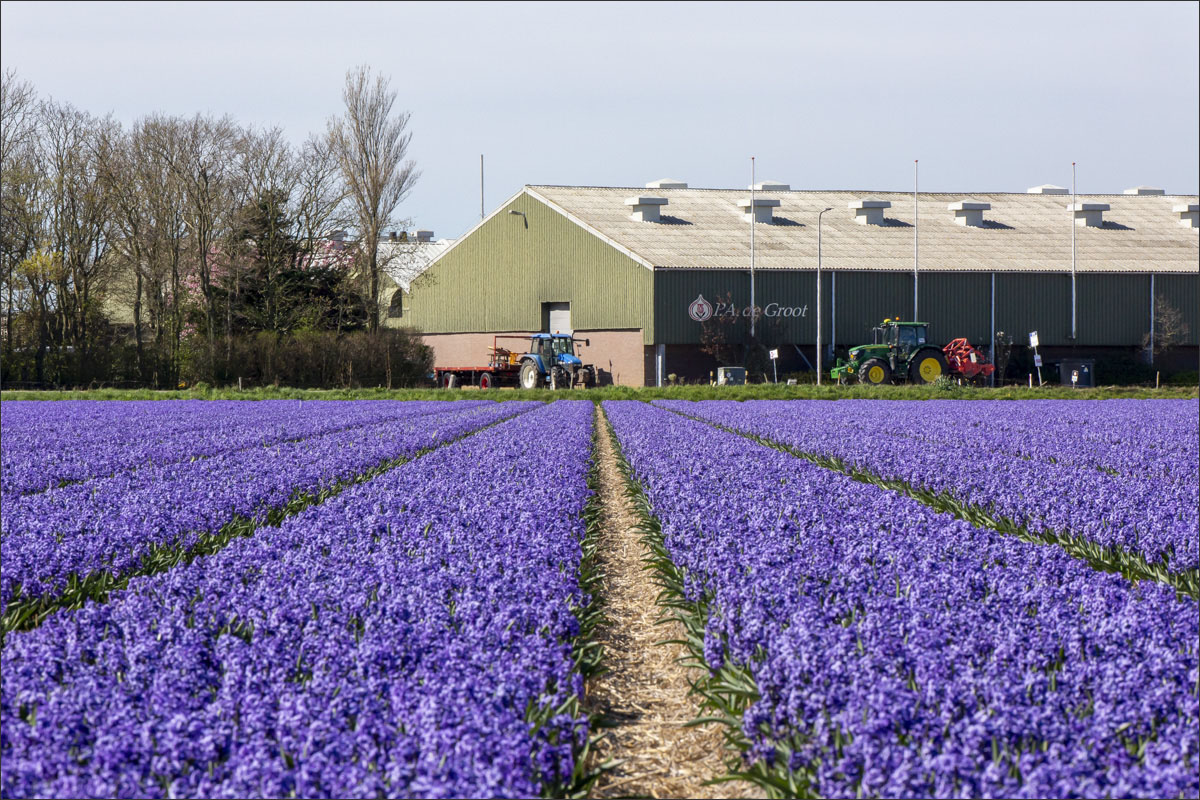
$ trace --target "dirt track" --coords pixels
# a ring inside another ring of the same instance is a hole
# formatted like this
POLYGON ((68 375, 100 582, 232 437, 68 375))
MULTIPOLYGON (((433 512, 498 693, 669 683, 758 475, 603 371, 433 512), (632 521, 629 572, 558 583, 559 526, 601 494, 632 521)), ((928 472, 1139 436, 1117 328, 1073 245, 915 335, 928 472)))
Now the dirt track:
POLYGON ((727 772, 723 759, 728 758, 718 726, 683 727, 699 713, 698 697, 690 694, 689 669, 678 662, 685 652, 681 645, 656 644, 665 639, 682 638, 679 623, 658 624, 662 611, 655 601, 658 590, 641 560, 648 554, 635 530, 637 520, 624 491, 624 483, 609 436, 608 422, 598 407, 599 447, 599 491, 603 509, 599 564, 606 577, 602 585, 607 621, 595 634, 604 647, 607 672, 588 683, 588 702, 591 709, 605 714, 613 725, 594 749, 594 765, 611 759, 623 762, 600 778, 590 796, 601 798, 634 797, 671 798, 762 797, 754 785, 736 782, 707 786, 703 783, 727 772))

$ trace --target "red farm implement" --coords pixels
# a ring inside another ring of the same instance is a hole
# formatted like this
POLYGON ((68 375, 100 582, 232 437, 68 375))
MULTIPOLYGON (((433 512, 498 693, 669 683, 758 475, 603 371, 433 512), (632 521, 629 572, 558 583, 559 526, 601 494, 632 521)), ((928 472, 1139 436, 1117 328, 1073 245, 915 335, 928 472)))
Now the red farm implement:
POLYGON ((982 383, 993 374, 995 367, 990 363, 982 352, 970 344, 966 338, 958 338, 953 340, 943 348, 947 365, 947 370, 950 375, 957 375, 973 383, 982 383))

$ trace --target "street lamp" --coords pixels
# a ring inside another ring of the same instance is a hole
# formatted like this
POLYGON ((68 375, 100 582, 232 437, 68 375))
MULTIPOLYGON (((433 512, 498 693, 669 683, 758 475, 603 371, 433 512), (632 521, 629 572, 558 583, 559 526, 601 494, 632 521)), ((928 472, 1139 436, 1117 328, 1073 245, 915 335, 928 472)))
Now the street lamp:
POLYGON ((817 385, 821 386, 822 376, 822 314, 821 281, 822 255, 822 240, 821 235, 823 214, 831 210, 831 206, 822 210, 818 215, 818 253, 817 276, 817 296, 816 300, 817 314, 816 320, 817 328, 817 351, 816 355, 817 385))

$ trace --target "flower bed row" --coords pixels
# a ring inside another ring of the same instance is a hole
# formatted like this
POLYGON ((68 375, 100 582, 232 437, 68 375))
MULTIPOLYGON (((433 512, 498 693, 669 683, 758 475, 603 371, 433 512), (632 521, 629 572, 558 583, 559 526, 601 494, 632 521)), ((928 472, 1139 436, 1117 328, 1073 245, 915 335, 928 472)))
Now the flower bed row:
POLYGON ((109 476, 122 471, 178 463, 254 447, 301 439, 376 423, 451 410, 462 410, 467 406, 442 402, 411 402, 366 401, 352 404, 331 402, 303 402, 291 400, 254 402, 222 401, 158 401, 139 403, 68 402, 9 402, 4 405, 3 459, 0 463, 0 494, 4 510, 21 495, 44 491, 62 484, 109 476))
POLYGON ((579 618, 590 603, 581 579, 591 440, 592 404, 563 401, 544 406, 415 459, 203 560, 135 582, 108 602, 56 615, 36 630, 11 635, 3 648, 2 763, 3 796, 424 797, 535 796, 570 784, 588 727, 577 708, 582 689, 579 618))
POLYGON ((723 704, 742 697, 741 735, 747 751, 747 771, 774 792, 826 796, 1197 796, 1198 687, 1198 604, 1157 583, 1131 584, 1117 575, 1096 571, 1060 550, 978 528, 915 501, 662 409, 635 402, 606 402, 604 406, 628 461, 661 526, 662 545, 686 605, 704 628, 702 654, 715 675, 708 695, 723 704))
POLYGON ((945 494, 1034 531, 1075 536, 1113 550, 1134 554, 1172 574, 1200 569, 1200 474, 1197 469, 1198 414, 1194 401, 1044 401, 1034 404, 1004 402, 944 404, 855 401, 824 402, 796 401, 700 402, 656 401, 658 405, 782 444, 799 452, 836 460, 845 466, 935 494, 945 494), (1094 439, 1107 429, 1113 435, 1103 445, 1075 436, 1070 450, 1053 441, 1073 420, 1094 439))
POLYGON ((44 605, 44 600, 68 593, 67 602, 76 602, 106 589, 114 577, 133 571, 152 571, 159 560, 169 566, 207 537, 217 535, 227 526, 252 528, 292 502, 305 503, 312 496, 382 465, 407 457, 533 407, 533 403, 486 403, 444 413, 404 417, 304 439, 238 451, 201 460, 129 472, 22 497, 5 509, 0 535, 5 557, 0 564, 0 602, 4 607, 5 629, 15 627, 44 605))

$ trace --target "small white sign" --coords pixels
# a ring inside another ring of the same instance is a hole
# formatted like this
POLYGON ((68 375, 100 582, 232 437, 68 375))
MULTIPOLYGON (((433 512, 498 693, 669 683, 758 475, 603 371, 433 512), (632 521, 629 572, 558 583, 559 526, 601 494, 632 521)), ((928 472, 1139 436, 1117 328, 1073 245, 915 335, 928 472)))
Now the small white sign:
POLYGON ((777 360, 778 356, 778 349, 771 349, 769 352, 769 358, 772 360, 777 360))
POLYGON ((1039 345, 1039 339, 1037 330, 1029 333, 1030 346, 1036 349, 1039 345))
POLYGON ((1079 374, 1078 370, 1073 370, 1071 378, 1072 384, 1077 384, 1079 379, 1079 374))
POLYGON ((1035 366, 1039 368, 1043 366, 1041 354, 1036 354, 1034 357, 1035 366))

